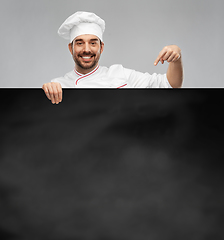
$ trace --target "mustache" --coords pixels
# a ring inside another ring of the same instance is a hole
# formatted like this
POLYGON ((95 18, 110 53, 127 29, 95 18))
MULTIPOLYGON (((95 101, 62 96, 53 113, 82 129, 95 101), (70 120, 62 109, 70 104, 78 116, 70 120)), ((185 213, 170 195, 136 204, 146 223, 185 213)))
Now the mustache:
POLYGON ((82 52, 84 53, 77 55, 81 57, 84 56, 95 56, 95 54, 90 52, 82 52))

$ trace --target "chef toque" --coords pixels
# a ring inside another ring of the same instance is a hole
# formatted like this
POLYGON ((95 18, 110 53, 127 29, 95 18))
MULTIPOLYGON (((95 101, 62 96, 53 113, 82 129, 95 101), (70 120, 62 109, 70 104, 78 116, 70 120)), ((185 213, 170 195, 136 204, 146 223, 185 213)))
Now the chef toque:
POLYGON ((71 16, 65 20, 65 21, 61 26, 58 31, 59 36, 60 36, 65 39, 70 40, 70 44, 77 37, 81 35, 84 35, 89 34, 97 36, 102 42, 103 40, 103 34, 105 30, 105 21, 96 15, 96 14, 88 12, 77 12, 71 16))

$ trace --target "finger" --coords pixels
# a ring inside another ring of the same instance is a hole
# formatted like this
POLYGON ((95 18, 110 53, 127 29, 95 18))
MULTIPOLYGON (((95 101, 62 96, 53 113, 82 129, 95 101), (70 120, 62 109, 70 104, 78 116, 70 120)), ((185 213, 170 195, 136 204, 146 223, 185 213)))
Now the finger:
POLYGON ((49 92, 46 84, 44 84, 42 88, 44 90, 45 94, 49 100, 51 100, 49 92))
POLYGON ((172 55, 173 52, 166 52, 166 54, 161 58, 165 61, 169 61, 168 60, 172 55))
POLYGON ((178 53, 176 57, 175 57, 173 61, 175 62, 179 60, 181 57, 180 53, 179 55, 178 53))
POLYGON ((160 60, 161 62, 161 60, 166 53, 166 51, 162 50, 159 54, 157 58, 154 63, 155 66, 157 66, 159 62, 160 60))
POLYGON ((61 83, 57 83, 56 87, 57 87, 58 96, 59 102, 62 102, 62 88, 60 84, 61 83))
POLYGON ((175 62, 180 59, 180 54, 176 53, 172 55, 168 60, 168 62, 175 62))
POLYGON ((167 60, 167 62, 173 62, 176 57, 176 54, 172 54, 167 60))
POLYGON ((52 86, 54 98, 54 101, 57 105, 59 102, 59 96, 58 92, 57 85, 56 83, 52 83, 52 86))
POLYGON ((160 60, 160 58, 158 56, 154 63, 155 66, 157 66, 160 60))
POLYGON ((48 85, 48 89, 50 97, 52 104, 55 104, 56 103, 54 95, 54 91, 53 86, 54 85, 50 84, 48 85))

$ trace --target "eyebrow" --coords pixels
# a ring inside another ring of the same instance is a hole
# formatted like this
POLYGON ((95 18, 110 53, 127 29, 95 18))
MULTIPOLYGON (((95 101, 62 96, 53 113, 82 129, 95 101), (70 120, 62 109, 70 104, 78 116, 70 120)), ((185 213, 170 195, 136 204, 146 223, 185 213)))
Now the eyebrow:
POLYGON ((97 38, 93 39, 89 40, 91 41, 99 41, 99 39, 97 38))
MULTIPOLYGON (((83 42, 85 40, 81 39, 76 39, 75 42, 83 42)), ((99 41, 99 39, 97 38, 93 39, 88 40, 90 41, 99 41)))

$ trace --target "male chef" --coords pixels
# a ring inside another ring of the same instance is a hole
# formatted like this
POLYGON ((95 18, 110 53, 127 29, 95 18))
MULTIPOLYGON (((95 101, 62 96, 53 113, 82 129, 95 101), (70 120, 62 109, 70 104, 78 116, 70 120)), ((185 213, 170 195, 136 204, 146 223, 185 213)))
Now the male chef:
POLYGON ((105 21, 93 13, 85 12, 77 12, 66 20, 58 30, 58 35, 70 41, 68 45, 69 50, 74 60, 75 64, 74 70, 68 73, 63 77, 54 79, 49 83, 44 84, 42 87, 48 99, 54 104, 59 104, 62 100, 62 88, 115 88, 119 89, 126 88, 181 88, 183 80, 183 68, 182 63, 181 50, 178 46, 174 45, 167 46, 162 49, 154 63, 155 67, 160 61, 163 65, 166 60, 169 64, 167 73, 163 75, 157 74, 142 73, 129 69, 125 68, 121 65, 113 65, 109 68, 101 66, 99 64, 100 57, 104 49, 103 34, 105 30, 105 21))

